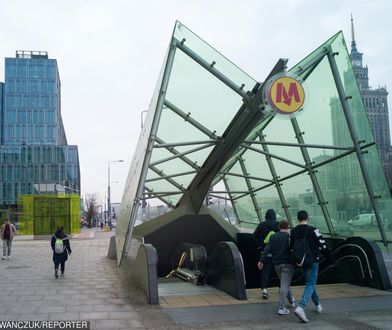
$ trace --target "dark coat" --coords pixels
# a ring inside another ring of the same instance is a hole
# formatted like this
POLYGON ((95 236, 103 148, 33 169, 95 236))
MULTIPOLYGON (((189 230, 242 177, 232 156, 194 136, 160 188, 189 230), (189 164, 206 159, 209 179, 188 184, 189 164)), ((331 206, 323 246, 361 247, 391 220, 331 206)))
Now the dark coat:
POLYGON ((257 246, 258 250, 263 251, 265 247, 265 245, 264 241, 270 231, 277 232, 279 231, 278 224, 277 220, 273 220, 269 219, 269 220, 264 221, 257 226, 253 234, 254 237, 257 243, 257 246))
POLYGON ((63 235, 56 236, 57 232, 53 235, 51 239, 51 245, 53 252, 53 262, 59 262, 59 263, 67 261, 68 257, 68 252, 70 255, 72 251, 70 247, 70 243, 67 235, 63 234, 63 235), (64 244, 65 248, 63 253, 59 254, 55 252, 55 241, 58 239, 62 239, 64 244))
POLYGON ((265 258, 268 258, 269 255, 272 255, 272 262, 274 265, 287 264, 291 264, 292 262, 291 258, 290 241, 290 234, 284 231, 280 231, 271 236, 268 244, 266 246, 260 259, 260 261, 265 262, 265 258))

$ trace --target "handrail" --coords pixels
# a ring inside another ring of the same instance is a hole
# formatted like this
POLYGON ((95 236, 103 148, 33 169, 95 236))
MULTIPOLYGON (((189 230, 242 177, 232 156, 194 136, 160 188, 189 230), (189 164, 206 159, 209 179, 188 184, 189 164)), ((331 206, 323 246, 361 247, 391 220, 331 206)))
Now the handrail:
POLYGON ((337 247, 336 249, 332 251, 332 255, 333 254, 345 247, 346 247, 350 246, 355 247, 361 250, 364 256, 368 267, 369 273, 370 278, 373 279, 372 273, 369 261, 366 253, 363 248, 356 244, 348 243, 337 247))

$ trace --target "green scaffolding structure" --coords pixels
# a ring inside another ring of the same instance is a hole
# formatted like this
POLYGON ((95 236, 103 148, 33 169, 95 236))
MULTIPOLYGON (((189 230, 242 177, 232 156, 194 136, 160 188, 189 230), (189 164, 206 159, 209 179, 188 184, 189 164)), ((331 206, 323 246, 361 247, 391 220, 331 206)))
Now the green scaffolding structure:
POLYGON ((66 233, 72 233, 70 234, 80 233, 80 196, 76 194, 58 195, 45 195, 20 195, 18 201, 18 233, 21 235, 48 235, 53 234, 58 227, 63 226, 66 233))

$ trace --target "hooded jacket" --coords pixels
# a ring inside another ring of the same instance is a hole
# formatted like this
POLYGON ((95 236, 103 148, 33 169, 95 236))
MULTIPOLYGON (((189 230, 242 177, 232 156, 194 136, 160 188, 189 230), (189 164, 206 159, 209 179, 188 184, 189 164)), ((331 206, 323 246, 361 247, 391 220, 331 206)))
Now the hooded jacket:
POLYGON ((265 215, 266 220, 259 224, 256 228, 253 234, 254 237, 256 241, 258 250, 263 251, 266 245, 264 241, 270 231, 277 232, 279 231, 278 223, 276 220, 276 214, 274 210, 272 209, 268 209, 265 215))
POLYGON ((58 229, 52 237, 51 240, 51 245, 53 252, 53 259, 54 261, 65 262, 68 258, 68 254, 71 254, 72 250, 71 249, 69 240, 67 235, 60 229, 58 229), (57 239, 61 239, 63 242, 65 248, 63 253, 59 254, 55 252, 55 243, 57 239))

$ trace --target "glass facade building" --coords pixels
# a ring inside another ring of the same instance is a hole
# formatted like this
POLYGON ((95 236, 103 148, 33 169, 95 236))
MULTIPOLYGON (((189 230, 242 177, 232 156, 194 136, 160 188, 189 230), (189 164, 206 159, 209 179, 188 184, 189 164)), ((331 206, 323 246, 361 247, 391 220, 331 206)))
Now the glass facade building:
POLYGON ((77 145, 68 145, 61 115, 61 84, 56 60, 49 58, 47 52, 37 51, 16 51, 16 58, 5 58, 5 79, 0 89, 0 133, 0 208, 16 209, 19 195, 65 193, 80 193, 80 176, 78 150, 77 145))

